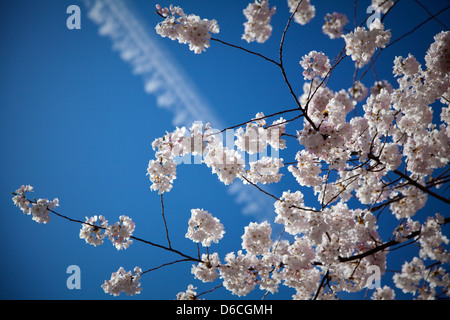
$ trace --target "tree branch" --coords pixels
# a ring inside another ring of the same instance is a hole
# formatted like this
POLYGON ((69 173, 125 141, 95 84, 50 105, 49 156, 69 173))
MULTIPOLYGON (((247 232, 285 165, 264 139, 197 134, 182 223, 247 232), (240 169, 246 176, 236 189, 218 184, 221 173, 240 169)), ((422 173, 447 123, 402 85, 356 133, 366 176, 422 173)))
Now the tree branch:
POLYGON ((432 196, 437 199, 442 201, 448 204, 450 204, 450 199, 444 197, 432 191, 428 188, 422 185, 416 181, 411 178, 407 175, 396 169, 393 172, 406 180, 412 185, 416 187, 422 191, 432 196))
MULTIPOLYGON (((342 262, 347 262, 357 260, 374 254, 378 252, 383 251, 388 248, 396 245, 402 243, 402 242, 394 240, 385 243, 381 245, 362 253, 358 254, 348 257, 338 257, 339 261, 342 262)), ((414 232, 413 232, 405 237, 405 239, 409 240, 420 235, 422 231, 418 230, 414 232)), ((444 220, 443 226, 444 225, 450 223, 450 217, 445 219, 444 220)))
POLYGON ((169 248, 171 248, 171 243, 169 237, 169 233, 165 217, 164 203, 163 200, 163 194, 161 194, 161 204, 162 212, 162 216, 164 223, 166 234, 167 239, 169 248))
POLYGON ((161 265, 145 271, 140 273, 140 275, 142 275, 146 273, 151 272, 166 266, 174 264, 181 262, 191 261, 191 259, 180 259, 182 260, 177 260, 167 263, 161 265))
POLYGON ((312 300, 317 300, 318 297, 322 288, 325 284, 325 280, 327 280, 329 275, 329 271, 328 269, 326 273, 323 277, 315 294, 315 295, 312 300))
MULTIPOLYGON (((191 261, 203 262, 202 260, 195 258, 181 252, 170 247, 168 247, 140 238, 133 236, 130 237, 130 238, 143 243, 148 244, 152 246, 157 247, 161 249, 175 253, 191 261)), ((52 209, 47 209, 48 211, 53 213, 53 214, 71 222, 88 225, 95 228, 105 230, 105 228, 88 223, 77 219, 73 219, 57 212, 52 209)), ((31 203, 36 203, 36 201, 27 199, 31 203)), ((11 193, 14 195, 19 195, 16 193, 11 193)))
POLYGON ((216 38, 211 37, 210 40, 218 42, 223 44, 246 52, 257 56, 262 58, 278 66, 280 66, 280 63, 261 54, 247 49, 237 45, 232 44, 216 38))

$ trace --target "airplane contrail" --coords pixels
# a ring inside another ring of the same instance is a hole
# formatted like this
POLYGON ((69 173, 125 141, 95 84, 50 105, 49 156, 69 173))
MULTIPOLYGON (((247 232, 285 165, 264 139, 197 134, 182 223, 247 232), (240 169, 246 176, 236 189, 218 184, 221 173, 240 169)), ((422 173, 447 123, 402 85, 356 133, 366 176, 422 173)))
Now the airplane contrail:
MULTIPOLYGON (((213 128, 222 128, 226 127, 216 116, 209 105, 191 85, 192 81, 184 74, 169 53, 164 51, 162 45, 155 40, 156 32, 147 30, 137 16, 123 0, 82 0, 88 10, 88 17, 99 26, 99 34, 108 38, 112 41, 113 49, 119 52, 121 58, 131 66, 133 74, 142 77, 145 91, 155 96, 157 105, 170 111, 173 115, 173 125, 190 127, 193 122, 198 121, 205 123, 210 122, 213 128)), ((254 188, 244 185, 239 181, 235 181, 228 189, 242 209, 243 214, 257 215, 262 218, 273 216, 273 199, 269 199, 254 188)))

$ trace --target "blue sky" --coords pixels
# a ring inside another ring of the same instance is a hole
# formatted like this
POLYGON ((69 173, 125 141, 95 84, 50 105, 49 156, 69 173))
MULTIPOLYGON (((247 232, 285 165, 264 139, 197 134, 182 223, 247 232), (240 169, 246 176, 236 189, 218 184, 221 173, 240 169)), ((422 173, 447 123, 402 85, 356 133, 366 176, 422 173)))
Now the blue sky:
MULTIPOLYGON (((174 124, 184 125, 197 114, 220 128, 246 121, 262 110, 266 115, 294 106, 277 67, 261 59, 214 42, 204 54, 196 55, 185 46, 157 36, 153 28, 160 19, 154 12, 154 1, 135 0, 126 2, 126 7, 141 32, 137 37, 151 40, 141 45, 148 50, 152 68, 149 72, 133 73, 135 65, 122 59, 124 50, 117 47, 119 39, 99 35, 99 26, 87 17, 88 7, 82 1, 30 0, 9 0, 0 2, 0 36, 2 47, 0 54, 0 166, 2 180, 0 184, 1 228, 1 255, 0 298, 5 299, 110 299, 99 286, 122 265, 128 271, 137 265, 145 270, 176 259, 176 255, 136 242, 128 250, 119 252, 108 242, 96 248, 78 238, 80 226, 53 216, 49 225, 38 225, 13 205, 10 193, 25 183, 35 187, 34 198, 60 198, 59 212, 76 219, 102 214, 112 223, 122 214, 130 216, 136 224, 135 236, 165 244, 159 196, 149 190, 150 183, 146 174, 147 162, 155 156, 150 144, 156 138, 174 129, 174 124), (165 109, 157 105, 162 92, 149 93, 144 90, 152 75, 171 69, 161 88, 164 92, 182 88, 176 99, 187 99, 196 108, 181 116, 188 109, 182 100, 165 109), (73 3, 81 7, 81 30, 68 30, 66 8, 73 3), (68 290, 66 268, 77 264, 81 270, 81 290, 68 290)), ((210 249, 223 254, 239 250, 244 229, 248 222, 274 219, 272 199, 248 187, 239 189, 242 201, 217 179, 205 165, 186 165, 178 167, 178 177, 171 192, 164 196, 167 221, 173 246, 192 255, 196 255, 196 247, 184 237, 191 208, 203 208, 219 218, 227 230, 224 239, 210 249), (254 212, 248 212, 248 198, 259 204, 254 212)), ((266 44, 248 44, 241 39, 244 19, 242 12, 248 1, 200 1, 179 3, 186 12, 217 20, 221 28, 218 38, 277 58, 280 36, 289 15, 285 1, 270 1, 278 10, 273 19, 273 35, 266 44)), ((287 35, 284 52, 287 69, 295 91, 300 94, 303 81, 298 61, 311 50, 322 51, 332 58, 342 49, 343 40, 329 40, 320 30, 326 12, 340 11, 353 18, 353 1, 314 1, 317 16, 305 27, 293 24, 287 35)), ((198 292, 210 289, 219 283, 203 285, 190 274, 190 262, 147 273, 142 279, 143 292, 132 299, 172 299, 190 283, 199 287, 198 292)), ((421 62, 434 36, 443 28, 435 21, 431 21, 420 30, 385 51, 376 65, 379 78, 392 81, 392 62, 395 55, 406 56, 411 51, 421 62)), ((427 13, 415 3, 402 3, 385 21, 395 39, 427 18, 427 13)), ((329 84, 332 89, 349 88, 352 80, 352 62, 346 58, 329 84)), ((279 196, 283 190, 297 190, 298 186, 287 170, 283 185, 270 186, 268 190, 279 196)), ((235 299, 222 288, 205 297, 213 299, 235 299)), ((293 139, 287 142, 292 148, 280 156, 292 162, 297 142, 293 139)), ((393 261, 392 269, 399 269, 409 249, 403 249, 393 261)), ((449 1, 432 1, 426 4, 431 12, 438 12, 449 1)), ((358 22, 364 19, 369 1, 359 1, 358 22)), ((277 299, 289 299, 294 291, 282 288, 277 299)), ((444 209, 430 198, 427 209, 438 212, 444 209)), ((264 293, 257 289, 246 298, 260 299, 264 293)), ((371 71, 365 79, 366 86, 372 85, 374 77, 371 71)), ((441 21, 450 21, 450 12, 440 15, 441 21)), ((290 134, 300 127, 300 122, 293 122, 290 134)), ((310 191, 301 190, 310 198, 310 191)))

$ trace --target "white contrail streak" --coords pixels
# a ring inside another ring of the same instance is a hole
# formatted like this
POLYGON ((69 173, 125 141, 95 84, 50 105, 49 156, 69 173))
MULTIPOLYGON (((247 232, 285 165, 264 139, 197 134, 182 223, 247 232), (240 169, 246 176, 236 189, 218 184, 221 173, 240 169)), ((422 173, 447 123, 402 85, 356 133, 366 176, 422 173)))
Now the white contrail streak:
MULTIPOLYGON (((121 58, 131 66, 134 74, 141 76, 144 82, 144 88, 147 93, 154 95, 158 106, 166 109, 173 113, 173 125, 190 127, 193 122, 198 121, 205 123, 210 122, 213 128, 226 128, 214 114, 209 106, 189 83, 193 83, 184 74, 167 52, 163 52, 162 46, 155 39, 155 31, 146 29, 144 25, 122 0, 82 0, 88 10, 88 17, 99 26, 99 34, 111 39, 114 49, 119 52, 121 58)), ((234 195, 244 214, 256 214, 263 219, 269 215, 273 216, 273 199, 268 198, 250 186, 245 186, 240 182, 235 182, 229 189, 230 193, 234 195)))
POLYGON ((89 9, 88 17, 99 25, 99 35, 110 37, 113 43, 113 48, 119 52, 122 59, 132 66, 134 74, 139 75, 143 78, 146 92, 150 93, 155 95, 158 106, 166 108, 174 114, 173 125, 189 125, 196 121, 210 122, 216 128, 221 127, 218 120, 192 87, 188 85, 188 81, 181 75, 180 68, 175 66, 174 60, 169 58, 167 52, 162 52, 160 43, 157 45, 154 39, 133 14, 122 0, 93 0, 84 2, 89 9))

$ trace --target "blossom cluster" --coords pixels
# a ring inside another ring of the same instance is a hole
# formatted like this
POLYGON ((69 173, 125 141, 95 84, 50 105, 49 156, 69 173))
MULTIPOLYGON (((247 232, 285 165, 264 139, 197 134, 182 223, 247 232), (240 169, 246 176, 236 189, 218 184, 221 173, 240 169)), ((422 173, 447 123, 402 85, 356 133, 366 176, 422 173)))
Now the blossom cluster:
POLYGON ((107 228, 107 234, 109 238, 117 249, 117 250, 126 249, 134 242, 130 239, 132 235, 135 228, 135 224, 128 216, 123 215, 119 217, 120 220, 116 222, 112 225, 107 228))
POLYGON ((393 278, 395 285, 405 293, 410 293, 414 295, 418 294, 417 299, 426 300, 434 299, 436 295, 436 289, 439 287, 444 287, 446 295, 450 297, 450 292, 448 288, 450 281, 447 270, 441 266, 437 266, 432 268, 427 268, 423 260, 417 257, 414 257, 411 262, 405 262, 403 265, 400 273, 395 274, 393 278))
POLYGON ((323 183, 323 177, 320 176, 321 172, 321 165, 319 161, 311 154, 305 151, 306 150, 302 150, 297 152, 295 159, 298 162, 296 166, 289 165, 288 169, 291 173, 296 179, 298 183, 302 186, 315 186, 319 185, 323 183))
POLYGON ((337 39, 342 37, 344 26, 348 23, 348 19, 346 15, 341 13, 335 12, 331 13, 333 14, 328 13, 325 17, 325 23, 322 27, 322 29, 323 33, 330 37, 330 39, 337 39))
MULTIPOLYGON (((227 186, 239 180, 245 184, 262 185, 280 182, 286 169, 283 158, 266 155, 267 149, 282 150, 288 146, 283 136, 291 136, 300 147, 295 151, 295 162, 286 163, 287 169, 299 186, 311 187, 317 200, 312 204, 311 198, 295 187, 276 196, 265 192, 274 198, 274 222, 283 229, 281 235, 274 235, 272 225, 267 221, 250 223, 244 227, 239 250, 226 253, 210 252, 211 246, 224 238, 225 228, 220 220, 204 209, 192 209, 185 237, 197 244, 199 258, 186 258, 192 261, 191 273, 202 282, 220 281, 234 295, 245 296, 257 287, 268 293, 277 293, 281 284, 293 289, 293 299, 335 299, 340 292, 357 292, 369 287, 370 271, 374 268, 385 274, 387 262, 387 246, 417 244, 419 252, 392 277, 397 288, 420 299, 434 299, 438 293, 450 296, 448 268, 450 253, 447 248, 450 241, 442 228, 449 220, 439 213, 416 222, 415 215, 426 206, 429 196, 436 196, 430 189, 448 182, 445 168, 450 162, 450 31, 443 31, 436 35, 424 58, 425 67, 412 55, 394 57, 392 72, 397 81, 397 87, 385 80, 377 80, 370 86, 355 78, 350 87, 335 91, 329 88, 324 80, 334 70, 326 53, 312 51, 302 57, 300 64, 303 69, 303 92, 298 98, 300 116, 294 119, 303 118, 303 126, 297 129, 296 135, 286 134, 286 125, 292 121, 279 118, 270 124, 262 111, 234 132, 233 147, 225 146, 220 131, 212 129, 210 124, 195 123, 189 128, 177 128, 152 142, 156 157, 148 162, 147 173, 152 184, 149 188, 161 195, 172 190, 180 157, 200 156, 204 164, 227 186), (388 209, 398 223, 388 243, 380 237, 377 211, 388 209), (432 106, 439 101, 445 105, 438 116, 432 106), (436 179, 429 179, 438 168, 444 172, 436 179), (207 249, 201 255, 199 243, 207 249), (356 115, 348 117, 352 110, 356 115), (251 160, 245 161, 247 153, 251 160)), ((335 12, 326 16, 322 31, 332 39, 343 38, 347 55, 361 68, 370 61, 377 48, 385 48, 392 35, 377 18, 368 28, 358 27, 344 35, 344 27, 348 20, 345 15, 335 12)), ((192 51, 199 54, 209 46, 210 34, 219 32, 218 22, 187 14, 179 7, 163 8, 157 4, 157 11, 165 20, 156 27, 157 34, 189 45, 192 51)), ((108 238, 118 250, 127 249, 133 241, 134 222, 124 214, 111 226, 103 215, 95 215, 84 222, 78 236, 96 247, 108 238)), ((242 40, 265 42, 272 32, 271 19, 276 10, 267 0, 254 0, 243 11, 247 20, 242 40)), ((52 209, 59 205, 59 199, 28 200, 25 195, 34 189, 30 186, 21 186, 14 194, 13 203, 39 223, 48 223, 52 209)), ((138 266, 131 272, 121 267, 101 286, 105 292, 116 296, 123 292, 132 296, 141 292, 140 281, 142 271, 138 266)), ((315 16, 315 8, 309 0, 287 0, 289 9, 297 23, 304 25, 315 16)), ((375 288, 371 298, 377 300, 395 299, 396 292, 388 286, 375 288)), ((385 15, 395 5, 393 1, 372 0, 372 5, 385 15)), ((197 299, 196 287, 189 285, 186 291, 177 293, 178 300, 197 299)))
POLYGON ((390 30, 384 30, 384 26, 379 19, 375 19, 369 27, 369 30, 363 27, 357 27, 354 31, 342 36, 345 40, 346 44, 346 53, 351 56, 352 60, 356 62, 357 67, 361 68, 369 62, 374 53, 377 48, 384 48, 390 40, 391 36, 390 30))
POLYGON ((108 226, 108 223, 105 217, 101 215, 100 216, 94 215, 96 216, 90 217, 91 218, 86 217, 86 223, 82 224, 82 227, 79 235, 80 239, 84 239, 88 245, 89 244, 96 246, 103 244, 103 241, 106 236, 106 230, 108 226))
POLYGON ((384 287, 376 288, 371 298, 373 300, 394 300, 395 298, 395 291, 390 287, 385 285, 384 287))
POLYGON ((244 33, 241 38, 245 40, 249 43, 255 41, 259 43, 265 43, 270 36, 272 32, 272 27, 270 24, 272 15, 276 13, 276 7, 269 8, 269 0, 255 0, 255 3, 250 3, 243 11, 244 14, 247 20, 244 24, 244 33))
POLYGON ((190 284, 185 292, 179 292, 177 295, 177 300, 197 300, 196 296, 197 294, 198 293, 194 290, 198 289, 191 284, 190 284))
POLYGON ((211 37, 211 33, 219 34, 219 27, 216 20, 201 19, 199 16, 191 14, 189 15, 185 14, 182 8, 172 5, 168 8, 162 8, 159 4, 156 7, 160 15, 166 19, 155 27, 156 32, 163 37, 168 37, 172 40, 177 40, 181 43, 189 45, 190 50, 198 54, 210 47, 209 40, 211 37))
MULTIPOLYGON (((185 138, 186 130, 184 127, 180 129, 178 127, 175 131, 168 133, 164 136, 155 140, 152 144, 153 149, 156 150, 155 160, 150 160, 148 165, 147 172, 152 183, 151 190, 156 191, 160 194, 171 190, 173 181, 176 179, 176 166, 175 158, 186 154, 188 150, 191 150, 191 141, 193 140, 194 148, 193 152, 199 151, 198 146, 202 151, 203 145, 199 146, 195 145, 195 136, 200 135, 201 137, 201 130, 199 133, 197 126, 193 125, 191 129, 192 137, 185 138)), ((199 142, 203 142, 201 138, 199 142)))
POLYGON ((380 252, 360 262, 357 271, 352 264, 341 263, 339 258, 344 258, 376 247, 379 238, 375 218, 370 212, 361 210, 352 210, 342 203, 324 212, 314 212, 305 208, 296 207, 303 205, 303 196, 298 190, 295 194, 285 193, 282 199, 275 204, 279 220, 287 226, 285 230, 295 236, 295 241, 291 243, 287 240, 273 242, 271 225, 266 222, 260 223, 251 222, 246 228, 242 238, 242 250, 226 254, 222 265, 217 253, 202 256, 202 263, 192 266, 192 272, 196 277, 204 282, 214 281, 219 276, 223 281, 223 285, 235 295, 245 296, 257 286, 272 293, 276 293, 281 283, 296 290, 294 298, 307 299, 314 295, 321 277, 326 269, 336 281, 333 285, 333 292, 346 291, 351 292, 358 291, 366 286, 369 273, 367 268, 376 265, 384 273, 386 260, 385 253, 380 252), (354 274, 349 279, 348 274, 354 274))
POLYGON ((209 247, 212 242, 216 243, 223 238, 223 234, 225 233, 223 224, 220 223, 220 220, 212 216, 212 214, 205 210, 201 209, 191 209, 191 217, 188 222, 189 226, 188 231, 186 234, 186 238, 188 238, 197 243, 201 243, 205 247, 209 247))
POLYGON ((311 5, 310 0, 288 0, 288 4, 290 12, 293 13, 295 12, 294 17, 294 21, 299 24, 304 25, 311 21, 315 16, 316 10, 315 11, 315 6, 311 5))
POLYGON ((80 238, 85 240, 87 244, 97 246, 103 243, 104 238, 108 237, 117 250, 126 249, 133 243, 132 237, 135 226, 134 222, 127 216, 123 215, 119 217, 119 221, 115 222, 113 225, 109 225, 105 217, 101 215, 99 216, 96 215, 90 218, 86 217, 85 223, 83 223, 79 235, 80 238))
POLYGON ((301 65, 305 71, 303 73, 305 80, 311 80, 315 78, 315 77, 324 78, 330 70, 331 68, 328 57, 321 52, 311 51, 309 54, 304 56, 300 62, 301 65))
POLYGON ((245 228, 245 232, 242 238, 242 248, 248 252, 255 255, 261 255, 269 251, 272 245, 271 235, 272 231, 270 224, 266 221, 260 224, 252 222, 245 228))
POLYGON ((191 273, 195 276, 195 278, 200 280, 203 282, 212 282, 217 279, 218 275, 217 269, 221 263, 217 252, 211 254, 203 254, 201 258, 202 262, 197 265, 193 265, 191 269, 191 273))
POLYGON ((245 130, 240 126, 235 132, 236 139, 235 144, 239 150, 244 151, 250 154, 259 153, 263 152, 269 145, 275 150, 284 149, 286 146, 286 141, 280 137, 285 133, 285 121, 282 117, 274 122, 270 125, 267 124, 264 113, 258 112, 253 119, 246 124, 245 130))
POLYGON ((247 123, 246 129, 240 128, 234 132, 236 139, 234 143, 238 150, 224 146, 220 132, 211 128, 210 124, 194 123, 188 130, 184 127, 178 128, 162 137, 156 139, 152 144, 156 158, 149 161, 147 172, 152 183, 150 189, 159 193, 169 192, 173 186, 173 182, 176 178, 177 158, 189 155, 202 155, 202 162, 216 174, 221 182, 227 185, 231 184, 237 177, 245 183, 250 182, 263 184, 277 182, 282 178, 279 169, 283 167, 282 159, 266 156, 258 160, 249 163, 251 169, 245 170, 246 165, 241 152, 246 152, 251 155, 257 153, 265 152, 269 146, 275 151, 286 148, 285 140, 281 138, 285 131, 285 122, 283 118, 273 121, 271 125, 267 125, 264 114, 259 112, 253 120, 247 123))
MULTIPOLYGON (((305 118, 303 128, 297 132, 298 141, 304 148, 297 152, 295 165, 289 164, 288 169, 300 185, 313 187, 321 209, 308 206, 301 191, 285 191, 275 203, 275 222, 282 225, 284 231, 294 237, 293 242, 286 240, 273 241, 271 224, 251 222, 245 229, 242 238, 242 250, 226 253, 222 262, 217 252, 202 256, 202 262, 192 266, 191 271, 197 279, 208 283, 220 277, 225 288, 239 296, 244 296, 258 286, 264 290, 275 294, 281 284, 295 289, 294 299, 310 299, 317 294, 318 285, 323 277, 328 277, 330 292, 320 292, 321 299, 335 298, 339 291, 358 292, 367 286, 371 268, 376 266, 383 275, 386 268, 386 251, 376 250, 382 241, 378 233, 377 219, 370 209, 351 209, 346 202, 353 197, 364 205, 386 204, 394 216, 401 221, 394 233, 395 241, 402 242, 408 240, 413 232, 421 232, 419 258, 448 263, 448 252, 442 248, 450 241, 441 233, 442 216, 438 216, 421 225, 411 219, 426 203, 428 195, 414 185, 400 184, 393 187, 388 174, 401 166, 406 158, 408 170, 416 175, 415 182, 426 186, 425 176, 449 162, 448 109, 444 108, 441 114, 444 124, 438 128, 432 124, 431 108, 422 106, 430 105, 448 90, 449 76, 444 70, 449 70, 448 60, 437 53, 449 50, 448 32, 437 35, 426 56, 427 69, 423 70, 415 58, 410 55, 406 58, 397 57, 394 62, 393 71, 399 82, 398 90, 385 80, 377 81, 369 88, 357 80, 350 88, 335 92, 320 82, 330 70, 329 60, 324 53, 313 51, 303 57, 301 64, 305 71, 304 78, 312 82, 304 84, 304 93, 299 98, 300 103, 305 106, 310 120, 319 126, 315 129, 305 118), (356 255, 371 251, 375 251, 356 264, 342 262, 356 255), (360 103, 363 114, 347 120, 347 116, 360 103)), ((263 113, 258 113, 256 117, 237 130, 235 144, 239 151, 251 154, 259 153, 269 146, 285 149, 286 143, 280 139, 285 132, 286 121, 281 119, 268 126, 263 113), (277 129, 274 135, 271 129, 277 129)), ((390 33, 376 20, 368 30, 361 28, 344 36, 348 53, 361 66, 368 62, 377 47, 382 48, 389 41, 390 33)), ((233 168, 233 179, 218 178, 231 184, 236 176, 249 183, 268 183, 281 181, 283 160, 265 157, 249 164, 251 169, 245 171, 243 162, 233 168)), ((428 281, 424 270, 417 279, 399 273, 394 277, 397 287, 407 292, 417 292, 420 281, 428 281)), ((206 159, 210 158, 209 152, 217 153, 224 146, 212 135, 203 135, 203 151, 206 159)), ((436 279, 430 280, 429 298, 435 294, 434 287, 447 285, 449 279, 436 267, 436 279)), ((396 296, 392 288, 385 286, 375 290, 371 299, 392 299, 396 296)), ((199 223, 195 221, 186 235, 198 243, 207 238, 207 245, 211 244, 209 231, 195 239, 199 223)), ((212 162, 204 161, 209 166, 215 168, 212 162)), ((209 230, 216 230, 212 222, 209 230)), ((188 139, 191 134, 185 130, 188 139)))
POLYGON ((59 206, 59 199, 55 198, 51 201, 47 199, 40 199, 32 201, 26 198, 25 194, 28 192, 33 192, 33 187, 29 185, 23 185, 18 189, 16 190, 12 199, 15 205, 21 209, 24 214, 31 215, 33 220, 39 223, 45 224, 49 222, 50 218, 49 211, 59 206))
POLYGON ((133 273, 131 271, 127 271, 122 267, 120 267, 117 272, 112 273, 110 280, 105 280, 104 284, 101 286, 105 292, 115 296, 119 296, 121 292, 125 292, 128 295, 134 295, 138 294, 142 291, 142 287, 140 287, 140 275, 142 271, 141 268, 137 267, 134 268, 133 273))
POLYGON ((259 183, 264 184, 276 183, 280 181, 283 175, 280 173, 280 169, 284 167, 283 163, 283 159, 277 158, 268 157, 266 156, 259 160, 250 163, 250 168, 245 175, 245 179, 242 183, 247 184, 249 180, 253 185, 259 183))

